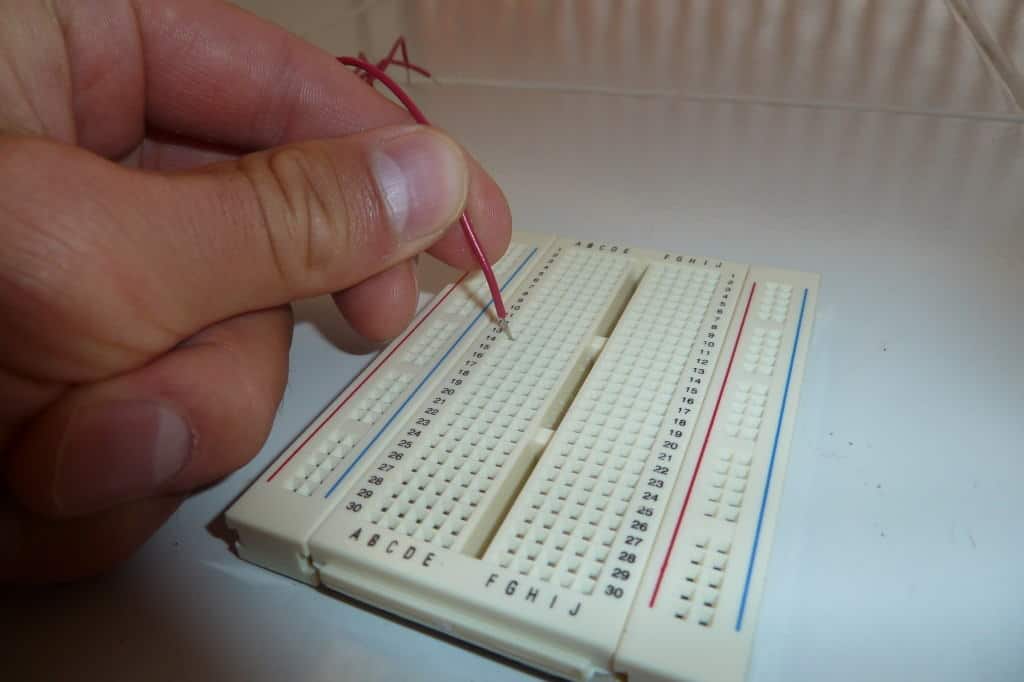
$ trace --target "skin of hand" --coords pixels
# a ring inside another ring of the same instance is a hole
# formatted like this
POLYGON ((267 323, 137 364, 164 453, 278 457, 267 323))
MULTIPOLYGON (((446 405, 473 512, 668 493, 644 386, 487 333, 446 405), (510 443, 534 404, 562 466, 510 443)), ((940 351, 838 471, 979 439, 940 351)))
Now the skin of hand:
POLYGON ((131 554, 170 516, 189 492, 217 481, 249 460, 264 443, 285 387, 292 322, 290 301, 329 292, 354 328, 375 341, 397 335, 415 312, 417 288, 412 259, 424 250, 460 269, 473 268, 474 259, 455 221, 467 209, 490 259, 501 257, 511 236, 507 203, 497 185, 455 142, 436 130, 411 125, 407 114, 335 62, 332 56, 237 8, 209 0, 0 0, 0 276, 0 450, 4 472, 0 504, 0 578, 14 582, 66 580, 102 572, 131 554))

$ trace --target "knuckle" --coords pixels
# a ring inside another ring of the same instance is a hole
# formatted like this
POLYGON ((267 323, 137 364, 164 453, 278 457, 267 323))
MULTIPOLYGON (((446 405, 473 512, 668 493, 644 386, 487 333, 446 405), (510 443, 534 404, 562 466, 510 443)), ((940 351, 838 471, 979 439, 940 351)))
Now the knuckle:
POLYGON ((276 268, 287 286, 293 290, 307 289, 330 277, 339 255, 353 248, 353 217, 345 191, 331 160, 311 146, 305 147, 289 146, 243 160, 243 171, 252 183, 261 212, 261 221, 276 268))

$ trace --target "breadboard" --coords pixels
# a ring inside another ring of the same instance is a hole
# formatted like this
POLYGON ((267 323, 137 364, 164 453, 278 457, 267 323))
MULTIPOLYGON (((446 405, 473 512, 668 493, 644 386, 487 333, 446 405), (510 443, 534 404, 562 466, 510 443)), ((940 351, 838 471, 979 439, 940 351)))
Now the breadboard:
POLYGON ((466 275, 444 289, 227 512, 242 558, 311 584, 319 584, 531 666, 570 679, 737 681, 745 678, 785 468, 818 284, 817 275, 519 232, 495 269, 510 311, 515 340, 500 334, 482 277, 466 275))

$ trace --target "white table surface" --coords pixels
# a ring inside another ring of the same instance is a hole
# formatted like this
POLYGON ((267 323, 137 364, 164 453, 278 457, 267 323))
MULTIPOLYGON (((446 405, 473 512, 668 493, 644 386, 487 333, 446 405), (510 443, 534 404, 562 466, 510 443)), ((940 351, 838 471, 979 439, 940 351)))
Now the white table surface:
MULTIPOLYGON (((396 3, 243 2, 332 51, 380 53, 399 31, 408 35, 415 58, 436 71, 442 85, 416 85, 411 93, 429 115, 473 150, 506 189, 517 227, 822 273, 822 289, 749 680, 1024 680, 1024 533, 1021 529, 1024 447, 1024 114, 962 24, 941 1, 727 2, 609 4, 503 3, 491 12, 475 11, 469 2, 396 3)), ((233 556, 223 538, 222 512, 372 356, 346 353, 348 335, 327 301, 300 302, 288 391, 270 438, 251 465, 191 499, 131 561, 101 580, 5 597, 3 679, 202 680, 529 680, 537 674, 251 565, 233 556)), ((977 13, 1016 64, 1022 35, 999 24, 1005 19, 1024 29, 1015 0, 991 1, 977 13)))

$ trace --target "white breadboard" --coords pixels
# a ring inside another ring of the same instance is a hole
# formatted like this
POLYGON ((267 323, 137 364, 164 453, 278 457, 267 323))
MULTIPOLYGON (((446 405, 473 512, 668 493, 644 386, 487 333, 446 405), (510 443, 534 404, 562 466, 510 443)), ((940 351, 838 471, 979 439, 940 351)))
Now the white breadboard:
POLYGON ((779 502, 818 284, 815 275, 517 232, 512 247, 495 268, 510 310, 514 341, 499 333, 481 275, 464 277, 444 290, 228 511, 241 557, 311 584, 319 584, 531 666, 570 679, 738 681, 745 677, 779 502))

